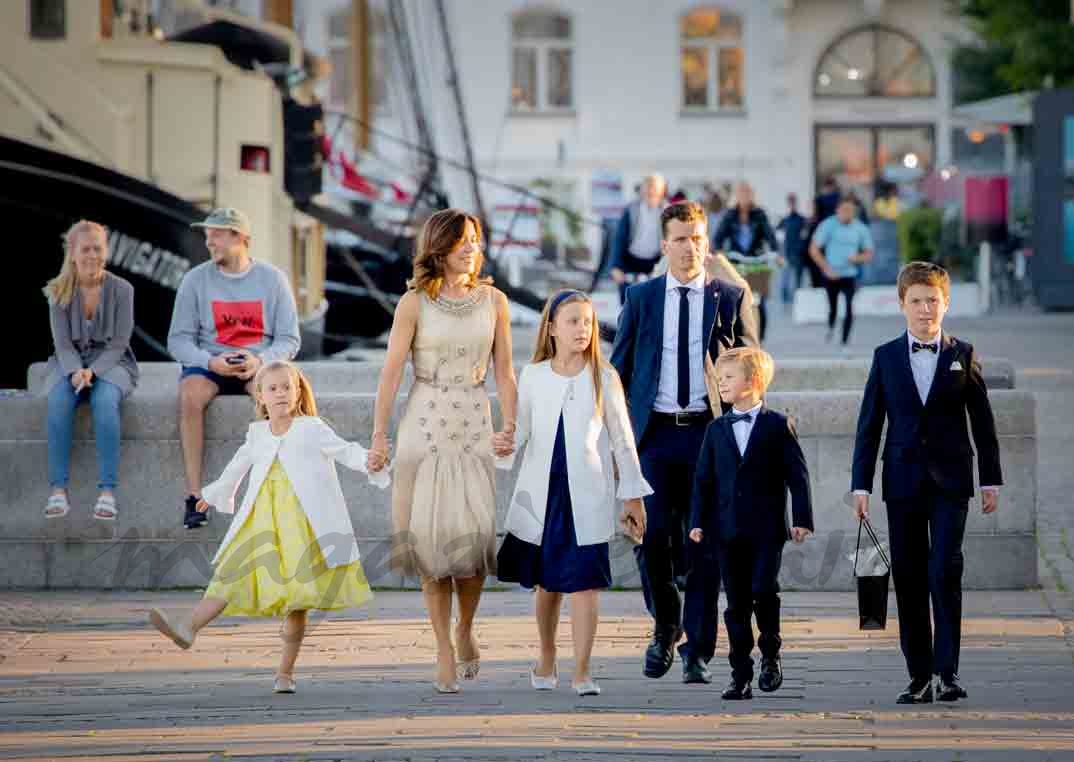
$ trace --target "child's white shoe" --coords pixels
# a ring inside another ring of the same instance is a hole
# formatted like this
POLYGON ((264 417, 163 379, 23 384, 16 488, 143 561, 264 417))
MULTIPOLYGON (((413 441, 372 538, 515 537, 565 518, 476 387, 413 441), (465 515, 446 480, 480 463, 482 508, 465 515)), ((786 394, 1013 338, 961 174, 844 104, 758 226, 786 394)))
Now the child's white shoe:
POLYGON ((593 679, 589 679, 582 682, 573 684, 573 688, 578 696, 593 696, 600 695, 601 691, 600 687, 593 679))
POLYGON ((152 625, 182 649, 189 649, 194 641, 194 635, 188 622, 184 621, 178 621, 159 608, 150 609, 149 619, 152 625))
POLYGON ((555 690, 558 686, 558 665, 554 665, 552 674, 549 676, 538 676, 535 672, 535 666, 530 668, 530 680, 532 688, 536 690, 555 690))
POLYGON ((284 694, 292 694, 296 693, 296 683, 292 676, 277 675, 274 681, 273 688, 273 693, 284 694))

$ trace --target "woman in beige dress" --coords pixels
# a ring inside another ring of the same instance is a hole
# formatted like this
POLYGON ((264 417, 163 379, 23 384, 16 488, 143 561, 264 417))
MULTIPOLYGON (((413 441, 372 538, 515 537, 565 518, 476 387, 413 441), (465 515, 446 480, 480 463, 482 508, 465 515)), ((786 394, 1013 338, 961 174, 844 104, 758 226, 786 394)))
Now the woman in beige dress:
POLYGON ((440 692, 457 692, 456 676, 473 680, 479 671, 479 649, 471 629, 486 575, 495 572, 496 512, 493 448, 511 447, 515 425, 517 388, 512 363, 509 311, 507 297, 479 275, 483 263, 481 226, 478 219, 454 208, 435 213, 422 228, 414 263, 414 275, 396 309, 386 357, 378 387, 369 467, 372 472, 384 468, 390 455, 386 431, 408 357, 413 364, 415 380, 399 423, 393 469, 393 533, 392 566, 410 576, 419 575, 437 646, 437 671, 434 686, 440 692), (503 432, 493 434, 490 404, 484 385, 490 359, 494 366, 497 392, 504 425, 503 432), (458 662, 450 630, 453 588, 460 606, 453 639, 458 645, 458 662))

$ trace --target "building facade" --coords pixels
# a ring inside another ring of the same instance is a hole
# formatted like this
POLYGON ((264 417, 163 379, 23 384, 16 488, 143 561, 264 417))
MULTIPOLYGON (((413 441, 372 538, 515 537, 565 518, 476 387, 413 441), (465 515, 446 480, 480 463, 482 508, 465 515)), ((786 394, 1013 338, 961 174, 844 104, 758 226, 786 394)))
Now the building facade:
POLYGON ((948 61, 953 39, 966 33, 941 0, 669 0, 657 6, 646 0, 578 0, 556 4, 495 0, 452 0, 449 5, 475 151, 482 169, 520 179, 549 175, 578 183, 581 206, 589 207, 586 190, 591 172, 621 172, 625 189, 651 170, 667 174, 673 191, 748 179, 765 205, 780 206, 787 191, 809 197, 822 176, 831 175, 868 197, 879 180, 908 181, 951 161, 951 75, 948 61))
MULTIPOLYGON (((965 139, 964 125, 952 113, 951 50, 970 33, 942 0, 664 0, 442 0, 473 153, 480 173, 531 187, 589 218, 611 215, 645 174, 659 172, 694 199, 744 179, 754 185, 760 204, 781 212, 787 192, 809 200, 824 177, 831 176, 869 202, 879 187, 890 182, 912 195, 922 179, 951 165, 965 139)), ((390 42, 371 42, 383 79, 373 83, 380 111, 372 115, 389 131, 404 132, 411 115, 405 102, 409 89, 418 93, 440 153, 461 160, 465 155, 450 78, 451 61, 436 22, 435 3, 410 0, 333 1, 295 4, 295 29, 311 50, 340 62, 338 50, 349 43, 341 17, 361 5, 380 15, 396 4, 417 54, 417 77, 408 85, 393 74, 400 62, 390 42)), ((486 182, 480 188, 495 228, 523 219, 522 230, 513 224, 512 238, 531 245, 547 224, 524 224, 537 213, 516 194, 486 182)), ((465 173, 444 173, 453 203, 472 206, 477 202, 465 173)), ((325 96, 338 102, 353 84, 336 66, 325 96)), ((600 233, 592 225, 580 231, 590 244, 600 233)))

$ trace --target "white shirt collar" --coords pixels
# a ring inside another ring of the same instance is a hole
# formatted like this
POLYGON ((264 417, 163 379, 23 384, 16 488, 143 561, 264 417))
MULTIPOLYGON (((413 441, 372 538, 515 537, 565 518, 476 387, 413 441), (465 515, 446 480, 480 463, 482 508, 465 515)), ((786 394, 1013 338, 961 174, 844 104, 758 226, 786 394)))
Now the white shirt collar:
POLYGON ((671 291, 680 287, 686 287, 692 290, 703 290, 705 283, 705 271, 703 269, 695 278, 685 283, 679 281, 668 271, 666 275, 666 287, 667 291, 671 291))
POLYGON ((930 342, 922 342, 918 339, 908 330, 907 333, 907 344, 908 350, 912 352, 912 346, 914 342, 930 345, 934 345, 938 347, 942 346, 942 330, 938 333, 936 338, 930 342))
POLYGON ((756 421, 757 415, 763 405, 763 401, 759 402, 753 407, 746 411, 741 412, 734 408, 730 411, 739 415, 750 415, 752 419, 751 424, 756 421))

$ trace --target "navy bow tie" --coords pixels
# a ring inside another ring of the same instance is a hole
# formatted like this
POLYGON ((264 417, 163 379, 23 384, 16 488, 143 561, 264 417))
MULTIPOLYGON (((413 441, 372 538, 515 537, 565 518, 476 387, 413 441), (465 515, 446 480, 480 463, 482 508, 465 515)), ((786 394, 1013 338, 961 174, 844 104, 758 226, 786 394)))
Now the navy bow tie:
POLYGON ((933 343, 923 343, 914 341, 911 346, 912 354, 922 350, 930 351, 935 355, 938 351, 938 346, 933 343))
POLYGON ((728 421, 732 425, 738 422, 744 421, 747 422, 752 422, 753 418, 752 413, 742 413, 740 414, 732 412, 724 413, 724 416, 728 421))

